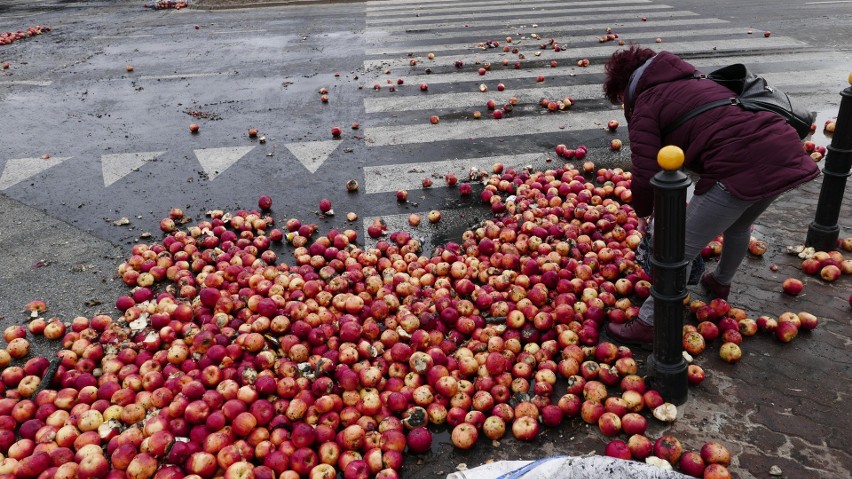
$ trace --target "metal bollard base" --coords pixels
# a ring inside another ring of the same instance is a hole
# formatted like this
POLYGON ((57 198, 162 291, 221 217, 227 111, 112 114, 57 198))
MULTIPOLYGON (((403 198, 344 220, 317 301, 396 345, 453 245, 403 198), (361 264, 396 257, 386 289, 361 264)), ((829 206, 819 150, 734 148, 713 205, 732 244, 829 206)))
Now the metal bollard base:
POLYGON ((652 388, 656 389, 666 401, 676 405, 680 405, 686 402, 688 395, 687 364, 682 357, 679 362, 672 364, 659 362, 652 354, 647 361, 647 372, 652 388))
POLYGON ((813 221, 808 228, 806 239, 806 246, 810 246, 819 251, 831 251, 837 249, 837 242, 839 237, 840 227, 836 224, 829 226, 821 225, 813 221))

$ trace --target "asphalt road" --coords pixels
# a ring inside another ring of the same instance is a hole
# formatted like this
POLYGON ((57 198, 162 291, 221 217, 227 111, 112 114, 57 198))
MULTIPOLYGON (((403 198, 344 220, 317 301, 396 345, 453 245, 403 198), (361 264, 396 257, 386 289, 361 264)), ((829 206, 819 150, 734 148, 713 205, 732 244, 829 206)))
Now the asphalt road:
MULTIPOLYGON (((624 38, 680 53, 705 70, 741 60, 819 112, 818 123, 836 114, 839 94, 852 67, 852 54, 846 33, 852 30, 852 2, 803 2, 604 1, 591 3, 391 1, 217 11, 143 9, 139 0, 92 2, 46 0, 0 5, 0 32, 40 24, 54 27, 50 33, 0 48, 0 61, 11 64, 0 76, 0 327, 26 319, 21 308, 31 299, 48 299, 49 313, 70 321, 75 316, 112 311, 112 301, 126 290, 112 273, 134 242, 159 238, 158 222, 176 206, 198 221, 209 209, 255 209, 258 195, 271 194, 276 221, 294 217, 329 228, 363 229, 372 218, 382 217, 392 229, 405 227, 408 213, 441 209, 446 219, 438 226, 424 225, 413 231, 430 245, 452 237, 484 215, 484 211, 442 184, 447 171, 465 177, 471 167, 486 168, 497 161, 516 166, 558 164, 552 152, 555 144, 586 144, 598 165, 626 164, 630 150, 609 151, 610 138, 627 139, 625 126, 611 134, 603 128, 608 119, 624 120, 619 110, 605 103, 600 92, 603 62, 617 45, 596 41, 609 25, 624 38), (491 97, 503 104, 511 95, 521 100, 510 118, 491 120, 484 104, 491 97), (560 98, 570 95, 577 101, 569 113, 545 113, 538 105, 539 97, 560 98), (503 42, 510 35, 527 58, 477 46, 487 40, 503 42), (569 46, 567 51, 540 50, 532 34, 569 46), (335 217, 317 215, 319 199, 328 197, 334 202, 335 217), (350 177, 361 183, 359 193, 348 193, 343 186, 350 177), (396 202, 395 191, 402 188, 410 191, 408 203, 396 202), (248 128, 257 128, 266 143, 247 137, 248 128), (522 62, 519 70, 499 64, 503 58, 522 62), (574 66, 580 57, 592 60, 588 69, 574 66), (487 61, 494 65, 483 77, 476 72, 487 61), (419 186, 427 175, 435 181, 431 190, 419 186), (328 88, 329 103, 321 103, 319 88, 328 88), (356 211, 361 219, 349 224, 343 216, 356 211), (329 133, 334 125, 343 129, 339 140, 329 133), (189 133, 189 123, 201 125, 198 135, 189 133), (471 118, 475 109, 484 112, 482 121, 471 118), (428 123, 431 115, 441 116, 438 126, 428 123)), ((451 471, 437 456, 418 478, 451 471)), ((558 454, 560 438, 553 435, 542 454, 558 454)), ((587 452, 603 448, 593 440, 583 444, 587 452)))

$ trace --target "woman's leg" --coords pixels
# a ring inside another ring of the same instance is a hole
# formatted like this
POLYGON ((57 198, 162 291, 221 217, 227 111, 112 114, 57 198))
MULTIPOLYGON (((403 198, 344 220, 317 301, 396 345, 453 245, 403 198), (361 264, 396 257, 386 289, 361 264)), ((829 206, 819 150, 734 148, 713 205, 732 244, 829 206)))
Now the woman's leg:
POLYGON ((778 196, 754 202, 723 234, 723 241, 724 245, 719 263, 713 273, 714 278, 720 283, 726 285, 730 285, 738 269, 746 254, 751 236, 751 226, 778 196))
MULTIPOLYGON (((725 268, 721 271, 732 278, 745 255, 750 237, 750 226, 775 198, 753 201, 746 201, 734 197, 717 184, 705 194, 693 196, 686 209, 685 249, 685 258, 692 260, 715 237, 724 232, 725 251, 729 247, 728 240, 732 240, 728 254, 723 253, 717 273, 725 260, 725 268), (745 241, 743 246, 743 233, 745 241)), ((639 319, 647 324, 653 324, 653 297, 648 297, 640 310, 639 319)), ((730 284, 729 277, 713 274, 718 281, 725 284, 730 284)))

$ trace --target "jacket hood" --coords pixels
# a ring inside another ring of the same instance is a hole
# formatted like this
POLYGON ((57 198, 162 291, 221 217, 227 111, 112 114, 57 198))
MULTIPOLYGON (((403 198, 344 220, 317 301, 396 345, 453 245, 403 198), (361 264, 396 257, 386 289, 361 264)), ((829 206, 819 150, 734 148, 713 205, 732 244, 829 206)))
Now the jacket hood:
POLYGON ((695 67, 670 52, 662 51, 651 58, 649 63, 640 68, 637 72, 640 75, 638 79, 633 80, 636 84, 635 90, 629 96, 629 104, 625 106, 626 117, 629 122, 635 100, 644 92, 660 84, 666 83, 687 78, 692 78, 694 74, 700 73, 695 67))

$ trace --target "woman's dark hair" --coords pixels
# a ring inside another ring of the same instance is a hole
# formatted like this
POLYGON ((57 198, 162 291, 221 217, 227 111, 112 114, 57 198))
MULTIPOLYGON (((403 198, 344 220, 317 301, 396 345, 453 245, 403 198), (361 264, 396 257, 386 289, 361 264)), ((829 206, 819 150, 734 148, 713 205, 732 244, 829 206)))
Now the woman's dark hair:
POLYGON ((643 48, 638 45, 631 45, 629 49, 616 51, 611 57, 604 67, 605 77, 603 88, 605 94, 611 103, 616 104, 622 103, 624 99, 620 97, 627 89, 630 77, 632 73, 650 58, 654 56, 655 52, 648 48, 643 48))

